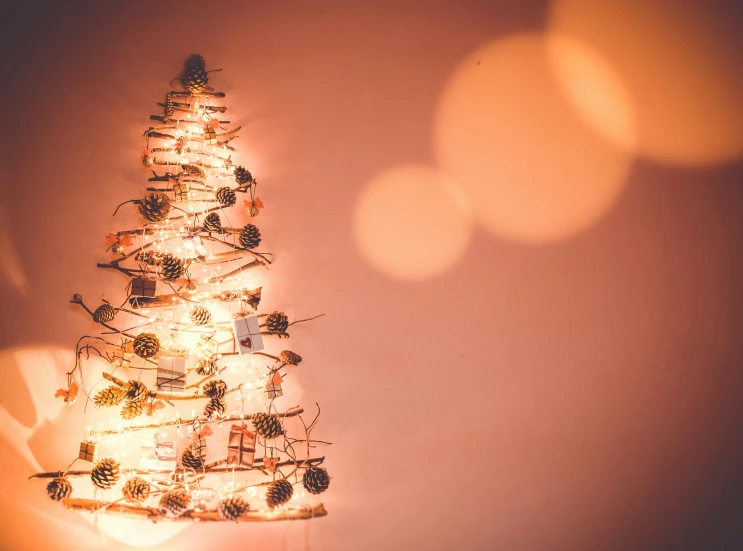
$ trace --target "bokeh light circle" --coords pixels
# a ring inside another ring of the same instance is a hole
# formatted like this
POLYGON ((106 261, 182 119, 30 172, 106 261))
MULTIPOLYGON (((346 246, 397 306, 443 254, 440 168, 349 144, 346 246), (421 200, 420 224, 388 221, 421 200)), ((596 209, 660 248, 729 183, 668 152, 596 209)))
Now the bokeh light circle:
MULTIPOLYGON (((733 23, 726 29, 721 27, 712 5, 707 2, 632 2, 624 0, 552 0, 548 27, 554 32, 573 37, 587 44, 606 59, 620 76, 628 91, 637 116, 638 132, 638 149, 642 155, 655 160, 683 166, 706 165, 732 161, 743 156, 743 76, 735 53, 743 49, 743 39, 733 23)), ((598 126, 609 137, 616 140, 617 136, 598 126)))
POLYGON ((633 138, 632 110, 613 70, 588 48, 573 40, 551 34, 528 33, 514 35, 488 43, 463 60, 448 81, 437 106, 434 136, 434 147, 438 161, 455 179, 469 199, 476 218, 490 231, 502 237, 523 242, 548 242, 563 239, 588 227, 610 208, 621 192, 634 157, 627 147, 619 147, 606 138, 587 121, 588 115, 610 108, 613 113, 600 119, 600 123, 631 145, 633 138), (560 71, 570 73, 578 80, 571 95, 560 83, 560 71), (576 98, 590 98, 597 94, 591 107, 581 113, 575 107, 576 98), (568 56, 562 67, 554 65, 561 56, 568 56))
POLYGON ((405 280, 423 280, 439 275, 452 267, 463 255, 470 239, 472 226, 468 205, 463 195, 449 178, 435 168, 421 165, 410 164, 395 167, 373 178, 362 191, 357 199, 354 214, 354 233, 359 249, 370 264, 378 270, 392 277, 405 280))

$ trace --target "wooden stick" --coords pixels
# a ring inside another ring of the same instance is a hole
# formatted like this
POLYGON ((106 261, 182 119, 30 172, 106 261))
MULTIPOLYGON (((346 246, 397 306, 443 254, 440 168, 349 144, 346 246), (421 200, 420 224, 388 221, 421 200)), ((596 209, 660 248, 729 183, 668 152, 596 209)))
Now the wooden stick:
POLYGON ((186 302, 216 299, 226 302, 236 301, 240 298, 245 302, 249 303, 254 302, 260 303, 262 287, 250 290, 244 289, 241 291, 203 292, 198 292, 185 297, 178 293, 159 295, 155 297, 130 297, 129 302, 131 307, 136 309, 165 307, 186 302))
POLYGON ((195 93, 188 91, 170 91, 167 95, 174 97, 187 97, 192 96, 197 98, 201 97, 212 98, 221 98, 225 97, 225 92, 205 92, 195 93))

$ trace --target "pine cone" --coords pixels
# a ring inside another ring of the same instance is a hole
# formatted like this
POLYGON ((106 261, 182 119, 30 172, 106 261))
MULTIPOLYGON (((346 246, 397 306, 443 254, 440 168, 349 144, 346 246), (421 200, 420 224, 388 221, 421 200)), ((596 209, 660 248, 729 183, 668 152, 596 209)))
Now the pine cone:
POLYGON ((143 217, 150 222, 157 222, 167 218, 171 208, 170 198, 165 194, 161 192, 151 192, 146 195, 145 198, 140 201, 139 210, 143 217))
POLYGON ((200 166, 196 165, 184 164, 180 166, 184 174, 192 178, 201 179, 205 178, 206 174, 204 170, 200 166))
POLYGON ((107 323, 113 320, 116 314, 116 311, 110 304, 104 303, 95 310, 93 314, 93 320, 97 323, 107 323))
POLYGON ((133 351, 138 356, 146 359, 155 356, 158 352, 160 348, 160 342, 156 335, 149 333, 142 333, 135 338, 133 342, 133 351))
POLYGON ((191 497, 188 491, 183 488, 176 488, 163 494, 159 503, 159 507, 161 511, 175 516, 179 516, 189 509, 191 504, 191 497))
POLYGON ((289 325, 288 317, 282 312, 277 311, 272 313, 267 317, 265 325, 270 332, 275 333, 282 335, 286 333, 289 325))
POLYGON ((189 315, 190 319, 194 324, 202 326, 206 325, 211 324, 212 320, 212 315, 210 311, 205 307, 201 305, 196 305, 190 310, 189 315))
POLYGON ((121 403, 127 393, 126 389, 118 386, 109 386, 96 394, 93 400, 96 406, 101 407, 112 407, 121 403))
POLYGON ((120 465, 118 461, 112 458, 104 458, 95 465, 91 474, 91 479, 94 485, 99 488, 105 490, 110 488, 116 484, 120 477, 120 465))
POLYGON ((183 275, 185 271, 185 265, 183 260, 169 253, 163 255, 160 264, 160 272, 164 281, 174 281, 183 275))
POLYGON ((261 236, 259 231, 257 227, 252 224, 247 224, 242 230, 239 237, 240 246, 245 249, 252 249, 257 247, 261 242, 261 236))
POLYGON ((293 494, 293 488, 291 483, 284 479, 282 479, 272 483, 269 487, 266 494, 266 501, 268 506, 272 509, 288 502, 291 498, 293 494))
POLYGON ((253 181, 253 178, 251 174, 248 170, 241 166, 237 166, 234 171, 234 175, 236 182, 240 185, 248 183, 253 181))
POLYGON ((252 421, 257 433, 267 439, 272 439, 284 434, 283 428, 279 419, 271 415, 262 412, 258 412, 252 416, 252 421))
POLYGON ((209 359, 202 359, 196 366, 196 370, 198 375, 202 376, 206 376, 211 375, 217 371, 218 367, 216 362, 209 359))
POLYGON ((210 421, 224 416, 226 409, 226 404, 224 400, 220 398, 213 398, 206 405, 204 410, 204 414, 210 421))
POLYGON ((192 93, 201 93, 207 88, 208 80, 208 75, 205 69, 205 62, 203 56, 196 54, 192 54, 186 61, 184 65, 184 69, 179 78, 182 84, 192 93))
POLYGON ((219 203, 223 206, 228 207, 234 205, 236 202, 236 196, 235 192, 228 187, 221 187, 216 190, 216 198, 219 203))
POLYGON ((217 212, 212 212, 205 217, 203 224, 204 229, 209 232, 220 232, 222 227, 221 224, 221 220, 217 212))
POLYGON ((223 398, 227 390, 227 384, 222 380, 211 380, 204 384, 203 389, 204 394, 210 398, 223 398))
POLYGON ((55 501, 60 501, 65 499, 71 495, 72 491, 72 485, 66 477, 61 477, 57 478, 54 478, 47 486, 46 490, 50 498, 55 501))
POLYGON ((320 494, 329 488, 330 478, 325 468, 313 466, 305 471, 302 482, 305 489, 312 494, 320 494))
POLYGON ((194 470, 201 469, 204 464, 202 458, 193 450, 192 446, 190 446, 183 451, 181 458, 181 463, 184 468, 189 468, 194 470))
POLYGON ((134 402, 141 404, 147 399, 148 395, 148 390, 146 386, 140 381, 136 380, 129 380, 125 387, 128 400, 134 402))
POLYGON ((142 263, 152 265, 157 265, 161 263, 162 257, 162 253, 146 251, 135 254, 135 260, 142 263))
POLYGON ((144 411, 143 402, 136 402, 129 400, 127 400, 120 413, 121 417, 126 420, 130 420, 135 418, 141 415, 144 411))
POLYGON ((279 357, 280 361, 284 363, 289 365, 296 366, 302 361, 302 357, 297 354, 289 350, 285 350, 280 353, 279 357))
POLYGON ((222 500, 217 507, 217 511, 220 518, 227 520, 236 520, 249 510, 249 504, 241 496, 233 495, 222 500))
POLYGON ((170 117, 174 114, 175 108, 175 102, 172 101, 169 94, 167 95, 166 96, 166 100, 164 108, 164 114, 166 117, 170 117))
POLYGON ((141 503, 149 497, 150 491, 150 486, 148 482, 140 477, 134 477, 127 481, 122 488, 123 495, 126 501, 133 503, 141 503))

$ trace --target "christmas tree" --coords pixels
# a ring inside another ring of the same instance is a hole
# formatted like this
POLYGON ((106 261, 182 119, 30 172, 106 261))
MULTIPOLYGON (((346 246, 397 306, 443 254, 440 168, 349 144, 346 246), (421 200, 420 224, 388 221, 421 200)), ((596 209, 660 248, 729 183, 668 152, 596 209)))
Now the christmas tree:
POLYGON ((112 413, 107 423, 86 430, 75 459, 65 470, 37 474, 32 478, 51 479, 46 488, 49 497, 71 509, 154 520, 205 521, 254 521, 310 518, 327 514, 322 503, 307 503, 308 495, 325 492, 331 480, 314 448, 327 443, 311 438, 320 412, 308 423, 300 407, 281 408, 284 378, 291 377, 303 359, 295 351, 278 349, 294 325, 309 319, 291 321, 282 311, 260 312, 262 287, 250 288, 250 272, 269 268, 272 254, 259 251, 263 238, 256 224, 232 225, 239 196, 249 217, 258 217, 263 204, 256 194, 258 183, 249 170, 232 164, 233 144, 241 127, 229 129, 225 106, 217 105, 226 94, 213 91, 203 57, 191 55, 176 80, 184 90, 167 92, 161 113, 150 117, 156 123, 145 131, 146 148, 141 158, 150 179, 144 196, 121 204, 116 211, 136 205, 144 225, 107 235, 109 261, 97 265, 127 277, 127 298, 120 306, 106 300, 92 310, 77 293, 71 301, 84 309, 101 328, 101 335, 81 337, 76 346, 76 363, 68 374, 68 388, 56 392, 59 399, 78 404, 112 413), (104 370, 96 372, 90 367, 96 358, 104 359, 104 370))

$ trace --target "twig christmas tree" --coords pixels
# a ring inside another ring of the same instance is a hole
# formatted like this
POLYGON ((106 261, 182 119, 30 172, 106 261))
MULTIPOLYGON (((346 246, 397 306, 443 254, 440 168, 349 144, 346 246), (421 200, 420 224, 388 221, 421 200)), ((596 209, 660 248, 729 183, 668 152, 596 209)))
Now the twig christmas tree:
POLYGON ((241 193, 248 216, 256 217, 264 205, 256 195, 258 183, 246 168, 233 165, 231 155, 239 127, 229 130, 225 107, 213 104, 226 94, 212 91, 202 56, 191 55, 178 78, 185 90, 167 93, 162 113, 149 117, 161 125, 148 128, 142 162, 149 170, 149 184, 143 197, 125 202, 135 204, 145 224, 140 228, 123 230, 107 236, 108 251, 114 258, 97 266, 126 275, 128 299, 119 306, 105 300, 92 310, 78 293, 70 301, 82 307, 103 329, 100 336, 84 336, 77 342, 75 367, 68 373, 68 387, 56 393, 71 405, 81 388, 87 405, 115 412, 118 422, 92 430, 80 446, 78 457, 66 470, 35 474, 32 478, 48 479, 47 495, 72 509, 155 520, 204 521, 252 521, 313 518, 327 514, 322 504, 307 504, 301 498, 326 491, 330 480, 321 457, 311 457, 316 445, 325 443, 311 437, 320 412, 308 425, 299 406, 279 412, 274 401, 283 395, 282 381, 303 359, 290 349, 272 353, 263 350, 287 337, 290 326, 313 318, 291 322, 283 312, 259 313, 262 289, 248 284, 250 270, 269 268, 272 255, 258 250, 263 237, 254 223, 234 228, 228 221, 241 193), (85 377, 91 352, 109 363, 95 389, 87 389, 85 377), (230 423, 228 442, 222 449, 206 448, 206 438, 225 423, 230 423), (89 478, 94 488, 92 498, 73 497, 72 478, 89 478), (119 449, 122 442, 134 435, 142 435, 140 457, 132 459, 119 449), (166 430, 188 431, 186 445, 166 439, 166 430), (178 404, 194 405, 189 419, 178 411, 178 404), (298 420, 299 437, 291 436, 288 420, 298 420), (90 463, 90 468, 72 468, 78 461, 90 463), (222 476, 232 479, 225 486, 222 476))

